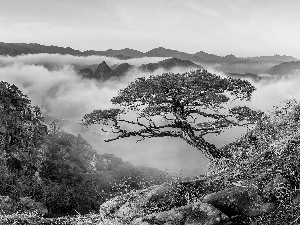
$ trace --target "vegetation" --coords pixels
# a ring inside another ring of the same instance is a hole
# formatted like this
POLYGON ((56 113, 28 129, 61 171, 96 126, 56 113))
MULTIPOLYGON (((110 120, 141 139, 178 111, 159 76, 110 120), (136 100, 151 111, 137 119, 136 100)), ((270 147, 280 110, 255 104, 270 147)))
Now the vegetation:
MULTIPOLYGON (((117 96, 111 99, 112 104, 119 105, 119 108, 112 108, 108 110, 96 110, 91 113, 84 116, 83 125, 100 124, 111 127, 111 132, 118 136, 106 141, 110 141, 135 136, 141 137, 140 141, 147 138, 160 137, 179 137, 202 152, 210 159, 226 157, 232 157, 227 152, 221 151, 212 144, 204 140, 205 135, 215 133, 219 134, 225 129, 234 126, 242 126, 255 122, 263 113, 254 111, 245 106, 236 106, 228 109, 230 103, 235 100, 249 100, 255 88, 248 81, 231 78, 223 78, 201 69, 182 74, 165 73, 158 76, 151 76, 148 79, 142 78, 137 79, 126 88, 120 91, 117 96)), ((103 129, 106 133, 108 130, 103 129)))
POLYGON ((300 169, 299 165, 300 155, 300 128, 299 124, 300 118, 300 102, 294 99, 291 99, 284 102, 280 107, 276 107, 269 115, 265 115, 257 124, 254 129, 249 132, 238 140, 223 147, 235 157, 212 162, 210 172, 214 179, 218 184, 220 188, 224 188, 235 182, 247 181, 258 182, 261 187, 261 191, 266 198, 272 199, 276 199, 277 205, 277 209, 273 212, 269 214, 257 217, 252 219, 259 224, 267 225, 270 224, 299 224, 300 212, 299 204, 300 188, 300 169), (272 182, 280 184, 270 193, 268 191, 268 184, 272 186, 272 182))
POLYGON ((33 218, 40 213, 26 212, 26 208, 41 207, 33 209, 47 216, 56 216, 93 213, 98 211, 101 204, 108 199, 131 190, 144 188, 154 184, 160 184, 173 178, 165 172, 146 167, 136 167, 111 154, 98 154, 87 141, 80 136, 75 136, 65 132, 54 122, 49 129, 43 122, 43 118, 38 107, 32 106, 30 101, 16 86, 0 81, 0 152, 1 156, 0 171, 0 196, 8 196, 1 198, 1 210, 5 209, 8 214, 18 212, 15 217, 30 214, 33 218))

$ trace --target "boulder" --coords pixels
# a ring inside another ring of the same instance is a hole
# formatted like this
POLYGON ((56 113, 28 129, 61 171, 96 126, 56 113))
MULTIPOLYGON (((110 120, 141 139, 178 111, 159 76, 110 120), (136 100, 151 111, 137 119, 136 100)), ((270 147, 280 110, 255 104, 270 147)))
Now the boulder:
POLYGON ((166 211, 155 213, 139 218, 133 220, 130 224, 133 225, 142 225, 140 224, 148 225, 152 224, 187 225, 227 225, 231 224, 229 217, 224 214, 214 207, 208 204, 199 201, 197 202, 191 203, 184 206, 166 211))
POLYGON ((165 183, 161 185, 157 185, 141 190, 133 192, 128 193, 128 194, 116 197, 106 202, 100 206, 100 214, 104 217, 112 217, 121 219, 124 222, 132 221, 133 219, 138 218, 155 213, 166 212, 176 208, 179 208, 197 200, 201 196, 203 196, 204 189, 209 189, 209 185, 206 180, 198 180, 194 181, 189 181, 174 183, 165 183))
POLYGON ((212 205, 230 217, 239 216, 239 215, 244 216, 256 216, 271 212, 275 209, 276 205, 273 201, 266 201, 265 198, 260 195, 258 188, 253 185, 247 186, 237 186, 225 189, 221 191, 204 196, 201 201, 212 205))

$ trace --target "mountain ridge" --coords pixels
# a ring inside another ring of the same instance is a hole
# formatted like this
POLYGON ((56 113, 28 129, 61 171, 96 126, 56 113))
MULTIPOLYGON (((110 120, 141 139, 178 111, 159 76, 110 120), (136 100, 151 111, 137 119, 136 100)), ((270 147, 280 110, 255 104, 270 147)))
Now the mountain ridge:
POLYGON ((211 63, 224 63, 240 61, 244 60, 249 61, 276 61, 281 62, 298 61, 300 60, 292 56, 281 55, 267 56, 247 57, 245 58, 241 57, 237 57, 231 54, 224 56, 220 56, 202 51, 199 51, 193 54, 171 49, 167 49, 163 47, 154 48, 146 52, 144 52, 128 48, 118 50, 108 49, 104 51, 92 50, 88 50, 82 51, 78 50, 68 47, 62 47, 51 45, 49 46, 36 43, 10 43, 0 42, 0 55, 15 56, 25 54, 36 54, 41 53, 70 55, 81 56, 85 56, 98 55, 112 57, 118 56, 120 58, 128 59, 128 57, 138 58, 143 57, 175 57, 181 59, 185 59, 190 60, 194 62, 211 63))
POLYGON ((265 72, 266 74, 275 75, 293 75, 300 74, 300 61, 293 61, 289 62, 285 62, 281 63, 280 64, 273 67, 266 71, 265 72))

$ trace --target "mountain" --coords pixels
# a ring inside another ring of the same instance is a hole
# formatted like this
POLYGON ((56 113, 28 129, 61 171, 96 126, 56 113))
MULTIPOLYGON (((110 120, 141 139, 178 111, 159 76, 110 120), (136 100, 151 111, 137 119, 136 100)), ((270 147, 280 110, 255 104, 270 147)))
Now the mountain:
POLYGON ((186 60, 175 58, 170 58, 161 61, 157 63, 153 63, 145 64, 141 65, 139 68, 144 71, 148 71, 152 72, 157 69, 161 68, 169 70, 175 67, 189 67, 200 68, 202 67, 188 60, 186 60))
POLYGON ((233 62, 221 63, 220 63, 213 65, 211 65, 215 70, 220 71, 226 73, 247 73, 260 74, 271 68, 276 65, 280 64, 280 62, 270 61, 258 61, 244 60, 245 59, 233 62))
POLYGON ((114 65, 110 68, 104 60, 103 62, 98 65, 90 65, 78 70, 78 74, 87 79, 93 79, 105 81, 111 78, 116 78, 121 77, 131 69, 136 67, 127 63, 117 64, 119 65, 114 65))
POLYGON ((37 51, 28 47, 20 46, 19 46, 16 44, 6 43, 0 42, 0 55, 4 55, 15 56, 23 54, 32 54, 41 53, 37 51))
POLYGON ((114 57, 121 60, 125 60, 129 59, 134 58, 134 57, 126 55, 114 55, 114 57))
MULTIPOLYGON (((282 63, 282 62, 299 61, 299 60, 291 56, 282 55, 284 56, 277 55, 271 56, 262 56, 242 58, 237 57, 233 55, 220 56, 200 51, 193 54, 171 49, 167 49, 162 47, 155 48, 145 53, 134 49, 126 48, 118 50, 110 49, 104 51, 100 51, 92 50, 81 51, 67 47, 67 48, 50 45, 50 46, 33 43, 8 43, 0 42, 0 55, 4 55, 15 56, 25 54, 36 54, 41 53, 83 56, 97 55, 111 57, 115 57, 122 60, 126 60, 131 58, 150 57, 168 57, 181 59, 185 60, 189 60, 200 64, 205 67, 213 65, 222 64, 222 67, 226 67, 228 63, 232 63, 242 61, 252 63, 260 63, 262 62, 272 64, 268 69, 275 65, 282 63)), ((241 71, 244 72, 252 72, 257 73, 257 71, 241 71)), ((240 71, 235 71, 231 70, 229 72, 242 72, 240 71)), ((266 67, 263 71, 267 70, 266 67)), ((222 71, 227 72, 229 71, 222 71)))
POLYGON ((222 56, 218 56, 213 54, 206 53, 202 51, 195 53, 194 55, 207 61, 216 62, 220 63, 223 62, 233 62, 241 60, 241 58, 238 58, 231 54, 232 55, 227 55, 223 57, 222 56))
POLYGON ((105 55, 110 56, 115 56, 120 55, 132 57, 136 58, 143 57, 146 55, 142 52, 135 50, 127 48, 124 49, 118 50, 107 49, 109 50, 104 51, 105 55))
POLYGON ((134 66, 127 63, 124 63, 117 65, 114 69, 113 71, 115 76, 118 76, 119 77, 123 75, 128 72, 129 72, 130 69, 135 68, 134 66))
POLYGON ((271 56, 263 56, 251 57, 247 59, 258 61, 271 61, 284 62, 299 61, 297 58, 291 56, 287 56, 285 55, 281 56, 276 54, 277 55, 271 56))
POLYGON ((146 56, 151 57, 175 57, 181 59, 186 59, 192 56, 192 54, 190 54, 182 52, 176 50, 166 49, 162 47, 160 47, 151 50, 145 53, 146 56))
POLYGON ((35 43, 28 43, 30 44, 22 43, 8 43, 0 42, 0 54, 2 55, 6 55, 15 56, 23 54, 32 54, 43 53, 54 54, 58 54, 67 55, 65 54, 74 55, 82 55, 82 54, 79 50, 75 50, 69 47, 65 48, 56 46, 48 46, 42 45, 35 43))
POLYGON ((300 74, 300 61, 291 61, 293 62, 288 62, 280 63, 280 64, 273 67, 266 71, 265 72, 266 74, 275 75, 291 75, 300 74))
POLYGON ((96 79, 101 80, 106 80, 113 76, 113 72, 111 68, 107 65, 105 61, 103 61, 103 62, 99 64, 97 68, 94 72, 94 77, 95 75, 96 79))
POLYGON ((78 70, 78 72, 83 78, 90 79, 103 80, 101 81, 107 80, 111 78, 117 78, 121 77, 127 73, 130 69, 138 69, 144 71, 153 72, 158 69, 160 68, 164 69, 169 70, 175 67, 183 67, 188 68, 186 67, 196 68, 200 68, 202 67, 188 60, 184 60, 176 58, 171 58, 160 61, 157 63, 142 64, 140 67, 136 67, 127 63, 118 64, 113 66, 109 67, 105 61, 104 61, 98 65, 91 65, 85 66, 85 67, 78 70))
POLYGON ((216 55, 207 53, 202 51, 195 53, 194 55, 198 57, 206 60, 215 61, 220 61, 220 59, 221 57, 216 55))

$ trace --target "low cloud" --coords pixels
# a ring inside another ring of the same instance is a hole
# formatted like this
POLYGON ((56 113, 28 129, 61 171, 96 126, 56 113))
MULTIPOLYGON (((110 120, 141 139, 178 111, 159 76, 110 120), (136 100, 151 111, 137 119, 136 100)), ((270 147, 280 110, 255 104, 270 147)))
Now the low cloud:
POLYGON ((216 70, 218 71, 222 71, 228 73, 250 73, 259 74, 263 73, 272 67, 279 64, 279 62, 267 62, 261 61, 262 62, 257 62, 239 61, 241 62, 230 63, 218 64, 211 66, 211 65, 207 67, 212 67, 216 70))
MULTIPOLYGON (((39 106, 45 114, 53 116, 51 118, 59 118, 63 125, 65 130, 76 135, 80 133, 89 141, 98 152, 102 153, 109 152, 131 162, 136 165, 141 164, 148 166, 156 167, 163 170, 167 169, 172 172, 177 168, 185 170, 184 175, 199 172, 197 169, 203 160, 200 172, 207 164, 206 159, 197 151, 192 151, 187 154, 186 148, 192 148, 184 142, 179 140, 161 139, 156 139, 150 140, 136 144, 136 140, 129 139, 107 143, 103 142, 108 137, 99 133, 95 130, 82 128, 78 123, 82 118, 84 114, 91 112, 96 109, 106 109, 111 107, 110 99, 116 95, 119 90, 126 87, 129 83, 139 77, 148 77, 153 74, 157 75, 169 71, 162 69, 158 69, 152 73, 148 72, 142 72, 137 69, 132 69, 121 79, 102 82, 94 80, 82 79, 76 72, 70 64, 90 65, 94 63, 98 64, 104 60, 110 65, 117 63, 123 63, 124 61, 106 57, 82 57, 43 54, 39 55, 32 55, 13 57, 0 57, 0 61, 2 65, 0 68, 0 79, 15 85, 19 87, 21 91, 31 99, 33 104, 39 106), (37 64, 42 64, 63 65, 56 70, 49 71, 43 66, 37 64), (188 158, 191 153, 193 154, 190 159, 194 166, 181 161, 182 157, 188 158)), ((127 60, 128 63, 137 66, 145 63, 156 62, 163 58, 141 58, 127 60)), ((197 68, 173 68, 170 72, 181 73, 197 68)))
POLYGON ((112 57, 100 56, 85 56, 87 57, 79 56, 66 55, 54 54, 41 53, 39 54, 21 55, 16 57, 8 56, 0 56, 0 65, 11 65, 16 63, 37 65, 40 64, 50 64, 58 66, 65 65, 80 65, 84 66, 85 65, 98 64, 104 61, 110 66, 116 64, 120 64, 126 62, 132 65, 137 66, 148 63, 156 63, 166 58, 159 57, 150 57, 134 58, 126 60, 120 60, 116 58, 112 57))
MULTIPOLYGON (((152 73, 142 72, 136 69, 130 70, 121 80, 110 80, 103 82, 99 82, 92 80, 83 79, 76 73, 71 65, 77 64, 82 65, 98 64, 105 60, 110 65, 118 63, 123 63, 124 61, 113 58, 97 56, 82 57, 58 55, 40 54, 36 55, 31 55, 12 57, 0 57, 0 79, 16 85, 31 99, 33 104, 38 106, 45 112, 63 120, 65 130, 74 134, 81 133, 93 146, 97 150, 101 153, 109 152, 131 162, 136 165, 141 164, 148 166, 156 167, 163 170, 167 169, 172 172, 177 169, 182 170, 184 175, 198 174, 204 172, 207 166, 208 160, 203 156, 201 152, 196 150, 183 141, 172 138, 157 138, 144 141, 137 144, 135 139, 125 139, 118 141, 106 143, 103 141, 109 136, 102 135, 94 130, 86 129, 77 124, 85 114, 91 112, 96 109, 106 109, 111 107, 110 99, 117 94, 119 90, 126 87, 129 83, 139 77, 148 77, 153 74, 157 75, 168 71, 161 69, 157 70, 152 73), (59 69, 51 71, 38 64, 47 64, 62 65, 59 69)), ((252 108, 262 110, 266 112, 270 111, 273 105, 279 105, 279 102, 290 97, 300 98, 300 91, 299 87, 300 78, 296 76, 291 76, 287 78, 275 81, 266 81, 262 83, 254 83, 257 89, 254 93, 251 101, 246 104, 252 108)), ((227 142, 231 141, 243 133, 245 129, 236 128, 232 130, 224 133, 220 136, 210 136, 209 140, 220 146, 227 142)), ((163 58, 140 58, 136 59, 125 60, 130 64, 137 66, 147 63, 160 61, 163 58)), ((173 68, 170 72, 179 73, 188 71, 196 68, 173 68)))

